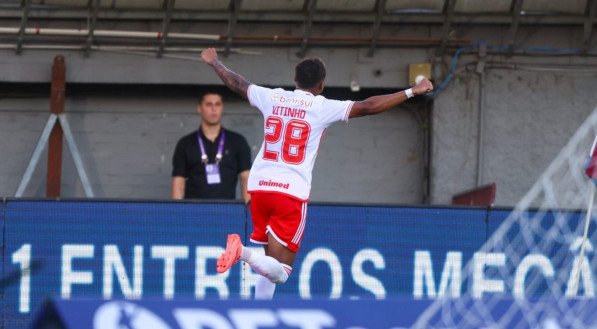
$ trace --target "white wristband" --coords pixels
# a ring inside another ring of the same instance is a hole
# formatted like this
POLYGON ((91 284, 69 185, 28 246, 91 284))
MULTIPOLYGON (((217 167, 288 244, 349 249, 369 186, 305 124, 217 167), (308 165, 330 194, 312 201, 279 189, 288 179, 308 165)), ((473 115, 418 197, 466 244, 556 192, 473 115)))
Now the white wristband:
POLYGON ((405 94, 406 94, 408 98, 410 98, 414 97, 414 95, 412 89, 413 88, 410 88, 405 90, 405 94))

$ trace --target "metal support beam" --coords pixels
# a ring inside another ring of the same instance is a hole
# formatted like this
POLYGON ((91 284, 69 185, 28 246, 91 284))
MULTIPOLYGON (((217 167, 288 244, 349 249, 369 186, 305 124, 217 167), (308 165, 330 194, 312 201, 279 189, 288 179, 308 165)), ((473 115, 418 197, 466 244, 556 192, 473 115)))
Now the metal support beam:
POLYGON ((305 14, 303 26, 303 38, 300 51, 297 55, 300 57, 305 57, 306 53, 311 31, 313 21, 314 13, 315 13, 317 0, 305 0, 304 9, 305 14))
POLYGON ((242 0, 230 0, 230 11, 229 9, 230 14, 228 22, 228 28, 226 44, 223 52, 224 56, 228 56, 230 54, 230 50, 234 36, 237 21, 240 10, 242 4, 242 0))
POLYGON ((167 40, 170 27, 170 23, 172 18, 173 9, 174 9, 175 0, 164 0, 164 16, 161 35, 161 39, 159 47, 157 53, 157 57, 160 58, 162 57, 167 40))
POLYGON ((369 58, 373 56, 379 37, 381 24, 383 19, 383 16, 385 12, 385 8, 387 0, 377 0, 376 5, 376 14, 374 23, 372 29, 372 37, 370 46, 368 54, 369 58))
POLYGON ((39 160, 45 147, 48 142, 50 134, 53 128, 58 122, 63 129, 65 138, 71 154, 81 182, 86 197, 91 198, 95 196, 88 177, 85 170, 82 159, 77 147, 69 124, 65 113, 59 115, 51 114, 42 132, 27 168, 24 174, 15 194, 15 197, 23 197, 25 191, 30 181, 39 160))
POLYGON ((89 0, 88 3, 89 14, 88 17, 88 34, 84 53, 85 57, 88 57, 90 53, 91 47, 93 43, 93 36, 95 29, 101 0, 89 0))
POLYGON ((22 0, 21 3, 21 19, 18 36, 16 51, 17 54, 21 54, 22 50, 22 46, 24 38, 24 34, 30 11, 32 0, 22 0))
POLYGON ((55 114, 51 114, 41 134, 35 149, 33 153, 30 161, 25 171, 15 194, 15 197, 22 197, 24 194, 26 188, 30 181, 38 162, 47 143, 51 132, 56 123, 58 118, 55 114))
POLYGON ((66 117, 65 113, 58 115, 59 121, 64 131, 64 135, 75 165, 86 197, 91 198, 95 196, 91 186, 91 184, 85 170, 81 156, 74 139, 70 125, 66 117))
MULTIPOLYGON (((46 196, 52 198, 60 197, 61 193, 62 156, 63 142, 63 130, 61 124, 57 123, 53 128, 49 138, 48 147, 47 172, 46 183, 46 196)), ((66 70, 64 57, 59 55, 54 58, 54 62, 52 68, 51 94, 50 113, 56 115, 64 114, 65 93, 65 82, 66 70)))
POLYGON ((65 113, 57 115, 55 114, 51 114, 42 132, 27 168, 24 174, 15 194, 15 197, 23 197, 26 188, 30 181, 39 160, 45 147, 48 142, 51 131, 59 123, 64 132, 64 137, 67 143, 80 179, 86 197, 90 198, 94 197, 94 193, 84 167, 82 159, 77 147, 69 124, 65 113))
POLYGON ((520 17, 522 9, 523 1, 525 0, 513 0, 512 9, 512 20, 510 30, 510 39, 508 43, 508 53, 511 55, 515 48, 516 39, 517 39, 518 30, 520 22, 520 17))
POLYGON ((38 163, 44 148, 48 145, 47 179, 46 190, 46 196, 56 198, 61 196, 62 149, 63 143, 63 138, 66 140, 84 190, 87 197, 93 197, 94 195, 92 188, 84 168, 82 160, 73 136, 72 131, 64 113, 66 68, 64 57, 59 55, 54 58, 52 69, 50 116, 37 144, 30 161, 15 194, 16 197, 22 197, 38 163))
POLYGON ((584 26, 582 53, 585 54, 589 51, 591 43, 593 28, 593 22, 596 15, 597 9, 597 0, 587 0, 586 15, 584 26))
POLYGON ((455 5, 457 0, 445 0, 444 13, 444 21, 442 29, 442 40, 440 46, 437 50, 436 56, 437 55, 441 56, 444 52, 450 36, 450 31, 455 9, 455 5))

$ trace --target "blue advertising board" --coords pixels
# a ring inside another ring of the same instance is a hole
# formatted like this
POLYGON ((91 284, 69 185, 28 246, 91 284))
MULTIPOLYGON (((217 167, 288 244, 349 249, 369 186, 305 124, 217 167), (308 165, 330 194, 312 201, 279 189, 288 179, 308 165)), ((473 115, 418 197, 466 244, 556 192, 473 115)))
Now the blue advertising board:
MULTIPOLYGON (((234 266, 228 273, 218 274, 215 268, 216 259, 224 250, 226 234, 235 232, 244 237, 252 229, 243 204, 229 203, 54 201, 15 200, 6 202, 4 213, 4 251, 3 272, 5 276, 17 274, 15 280, 4 288, 2 313, 4 328, 24 328, 31 322, 31 315, 50 297, 65 300, 84 298, 141 300, 150 299, 170 300, 175 299, 250 299, 257 275, 247 266, 234 266)), ((305 236, 288 281, 277 287, 276 298, 313 299, 386 299, 390 298, 433 299, 446 294, 456 298, 467 288, 459 279, 465 264, 485 241, 487 230, 486 209, 321 205, 309 205, 305 236)))
POLYGON ((386 301, 320 300, 301 301, 293 300, 261 301, 164 301, 148 300, 138 301, 116 300, 105 301, 97 300, 57 300, 46 307, 33 324, 32 329, 57 328, 118 329, 122 328, 137 329, 190 329, 205 328, 218 329, 251 328, 278 328, 282 329, 301 328, 307 329, 342 328, 392 328, 396 329, 410 327, 415 321, 418 315, 429 305, 429 301, 395 300, 386 301))
MULTIPOLYGON (((595 294, 593 281, 594 263, 591 259, 594 254, 594 242, 589 238, 585 243, 586 249, 580 257, 586 212, 578 210, 564 209, 518 210, 489 210, 488 215, 488 231, 496 234, 499 238, 491 242, 492 248, 484 252, 492 253, 493 265, 485 269, 483 280, 489 279, 502 286, 499 290, 507 295, 529 298, 539 298, 547 292, 551 295, 562 296, 569 298, 594 298, 595 294), (576 280, 578 284, 572 282, 576 280), (576 285, 576 289, 571 288, 576 285)), ((592 237, 595 226, 590 225, 587 236, 592 237)))
MULTIPOLYGON (((589 328, 597 321, 596 300, 558 300, 552 299, 530 300, 516 300, 505 298, 498 301, 480 301, 467 312, 466 318, 460 318, 455 322, 439 314, 426 324, 417 321, 431 302, 427 300, 392 299, 380 300, 314 300, 238 301, 186 301, 182 300, 170 301, 144 300, 140 301, 120 300, 57 300, 48 304, 36 318, 31 329, 61 328, 66 329, 148 329, 195 329, 199 328, 222 329, 274 328, 291 329, 357 328, 362 329, 438 328, 451 329, 480 328, 589 328)), ((448 299, 446 303, 453 303, 455 299, 448 299)))
POLYGON ((437 208, 319 206, 311 206, 309 210, 308 221, 304 240, 296 259, 292 274, 287 283, 277 288, 279 292, 303 298, 318 297, 343 298, 383 298, 401 296, 423 298, 429 294, 436 295, 446 262, 460 268, 485 241, 485 209, 459 209, 437 208), (415 268, 433 274, 435 288, 422 282, 415 290, 415 268))

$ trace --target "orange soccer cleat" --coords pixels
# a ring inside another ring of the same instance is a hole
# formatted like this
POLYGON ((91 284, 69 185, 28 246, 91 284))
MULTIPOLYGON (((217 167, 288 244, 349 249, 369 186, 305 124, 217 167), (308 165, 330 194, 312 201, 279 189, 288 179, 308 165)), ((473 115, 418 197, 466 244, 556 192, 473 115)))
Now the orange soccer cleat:
POLYGON ((225 252, 218 258, 217 263, 217 272, 222 273, 226 272, 232 265, 237 263, 240 258, 242 250, 242 245, 240 237, 238 234, 229 234, 227 237, 227 243, 225 252))

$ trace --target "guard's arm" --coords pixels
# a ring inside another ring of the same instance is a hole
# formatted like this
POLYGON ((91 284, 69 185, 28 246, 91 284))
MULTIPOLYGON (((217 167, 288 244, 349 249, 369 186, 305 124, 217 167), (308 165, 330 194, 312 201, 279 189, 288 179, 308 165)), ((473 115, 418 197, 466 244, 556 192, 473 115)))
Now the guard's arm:
POLYGON ((185 195, 185 181, 186 183, 185 177, 179 176, 173 176, 172 181, 171 198, 176 200, 179 199, 183 199, 185 195))
POLYGON ((240 178, 241 195, 246 205, 249 203, 251 199, 251 195, 247 192, 248 180, 250 171, 248 170, 244 170, 246 171, 243 171, 239 174, 240 178))

